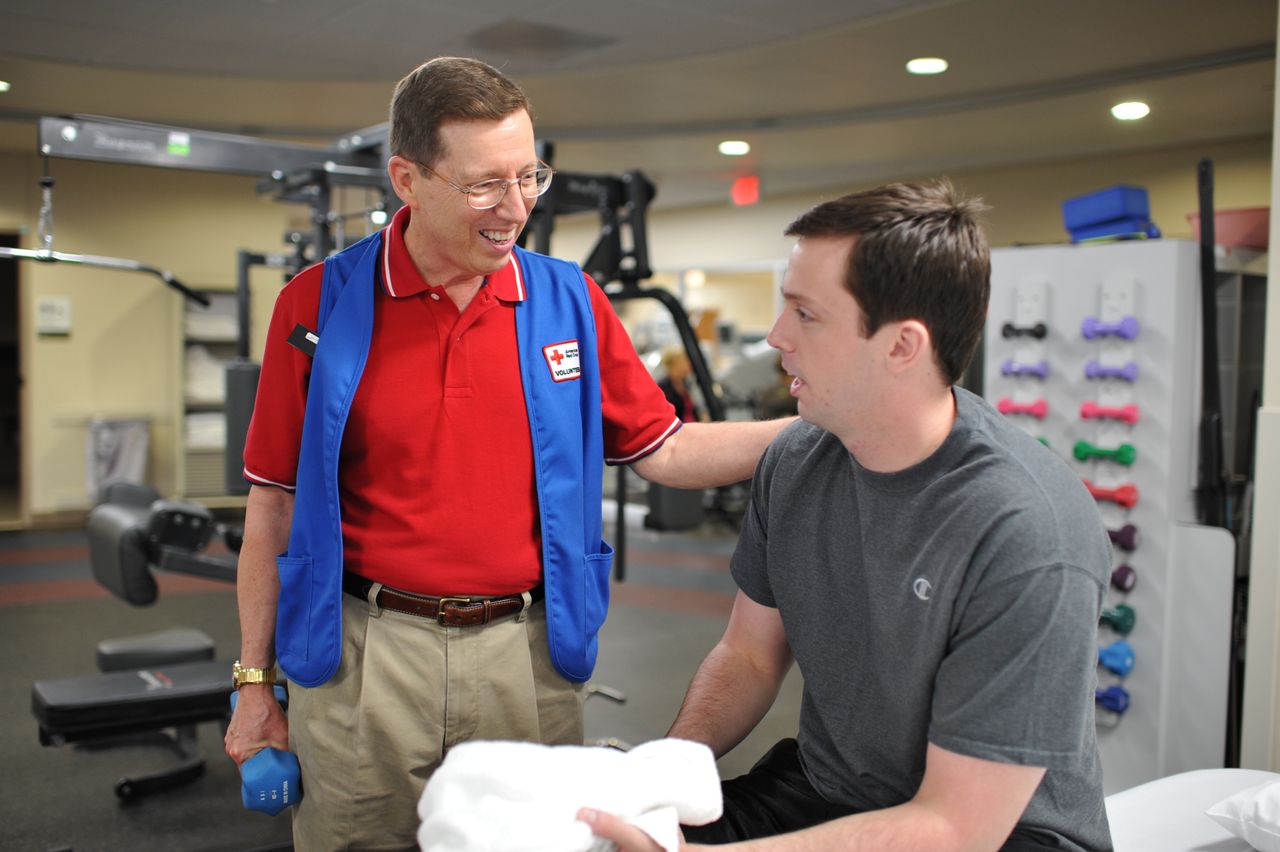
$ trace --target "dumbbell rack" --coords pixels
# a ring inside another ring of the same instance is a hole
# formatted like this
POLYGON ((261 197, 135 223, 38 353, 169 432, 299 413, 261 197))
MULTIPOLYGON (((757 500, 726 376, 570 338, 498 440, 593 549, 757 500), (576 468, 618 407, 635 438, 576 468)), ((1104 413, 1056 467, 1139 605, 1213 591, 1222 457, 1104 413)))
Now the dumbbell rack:
POLYGON ((1139 531, 1132 553, 1113 543, 1113 570, 1128 565, 1132 575, 1120 569, 1107 593, 1108 610, 1124 603, 1136 613, 1136 623, 1126 636, 1107 623, 1099 627, 1099 649, 1124 641, 1129 647, 1113 647, 1107 659, 1132 651, 1132 668, 1123 676, 1099 664, 1098 687, 1121 686, 1129 705, 1117 714, 1097 704, 1098 733, 1107 793, 1181 771, 1224 765, 1232 590, 1235 544, 1230 532, 1195 524, 1194 494, 1201 387, 1199 270, 1197 245, 1178 241, 1134 241, 1094 245, 998 249, 992 252, 992 295, 986 330, 984 396, 1030 434, 1042 440, 1092 486, 1106 527, 1118 533, 1130 524, 1139 531), (1119 459, 1096 455, 1097 451, 1126 456, 1119 459))

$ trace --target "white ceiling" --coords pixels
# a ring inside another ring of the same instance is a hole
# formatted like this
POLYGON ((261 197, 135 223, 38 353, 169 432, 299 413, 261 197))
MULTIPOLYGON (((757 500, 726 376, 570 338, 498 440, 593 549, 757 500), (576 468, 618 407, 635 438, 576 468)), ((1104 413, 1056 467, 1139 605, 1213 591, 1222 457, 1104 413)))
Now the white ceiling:
POLYGON ((469 0, 223 0, 212 4, 165 0, 7 0, 0 16, 0 77, 14 84, 0 99, 0 147, 34 149, 30 124, 40 114, 85 113, 270 136, 326 139, 383 121, 393 81, 426 57, 443 54, 474 55, 500 66, 525 87, 535 106, 539 135, 557 142, 557 166, 586 171, 644 170, 659 186, 658 203, 670 205, 724 199, 734 175, 757 172, 767 195, 908 175, 1270 135, 1277 0, 786 0, 469 0), (937 78, 910 77, 902 69, 907 58, 944 55, 952 69, 937 78), (1122 124, 1109 117, 1112 102, 1145 99, 1153 111, 1142 123, 1122 124), (716 143, 729 135, 752 142, 752 154, 734 161, 717 154, 716 143))

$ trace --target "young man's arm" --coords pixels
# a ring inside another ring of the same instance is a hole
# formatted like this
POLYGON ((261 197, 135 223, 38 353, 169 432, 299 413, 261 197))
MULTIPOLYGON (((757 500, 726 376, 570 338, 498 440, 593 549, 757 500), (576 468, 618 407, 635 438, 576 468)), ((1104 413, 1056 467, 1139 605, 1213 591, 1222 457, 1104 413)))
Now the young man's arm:
MULTIPOLYGON (((253 485, 250 489, 246 509, 244 539, 237 565, 237 596, 241 633, 240 661, 243 666, 269 668, 275 664, 274 635, 279 585, 275 556, 287 548, 295 496, 283 488, 253 485)), ((224 740, 225 751, 238 765, 265 746, 288 750, 288 724, 270 686, 250 684, 240 688, 237 705, 224 740)))
POLYGON ((633 463, 632 468, 647 480, 676 488, 711 488, 742 481, 750 478, 763 451, 779 432, 797 418, 792 417, 768 421, 730 421, 711 423, 686 423, 651 454, 633 463))
POLYGON ((710 651, 694 675, 677 716, 667 735, 706 743, 718 757, 728 752, 750 733, 772 705, 793 660, 778 610, 761 605, 739 590, 726 629, 719 643, 710 651))
MULTIPOLYGON (((930 744, 927 752, 925 773, 920 789, 910 801, 895 807, 841 818, 801 831, 742 843, 719 846, 715 849, 770 850, 774 852, 863 852, 934 852, 998 850, 1009 836, 1044 776, 1044 768, 999 763, 961 755, 930 744)), ((654 852, 660 847, 642 831, 614 816, 584 809, 578 817, 590 824, 594 833, 618 844, 621 852, 654 852)), ((713 848, 682 843, 682 850, 713 848)))

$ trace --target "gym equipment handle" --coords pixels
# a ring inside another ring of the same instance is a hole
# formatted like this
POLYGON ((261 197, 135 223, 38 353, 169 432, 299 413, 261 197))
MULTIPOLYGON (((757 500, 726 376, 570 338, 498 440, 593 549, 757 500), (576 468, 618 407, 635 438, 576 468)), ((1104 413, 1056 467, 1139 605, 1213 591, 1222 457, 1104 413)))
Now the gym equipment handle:
POLYGON ((1094 359, 1087 362, 1085 366, 1085 378, 1092 379, 1117 378, 1130 382, 1136 381, 1138 376, 1138 366, 1136 362, 1130 361, 1121 366, 1110 366, 1101 364, 1098 360, 1094 359))
POLYGON ((1075 458, 1081 461, 1086 461, 1092 458, 1108 459, 1125 466, 1132 465, 1136 459, 1136 450, 1132 444, 1122 443, 1117 447, 1109 449, 1098 447, 1086 441, 1081 440, 1076 443, 1073 451, 1075 458))
POLYGON ((1111 585, 1118 591, 1126 593, 1132 591, 1136 584, 1137 578, 1135 570, 1127 564, 1123 564, 1116 567, 1111 574, 1111 585))
POLYGON ((1088 479, 1083 479, 1084 484, 1094 498, 1099 501, 1110 501, 1127 509, 1132 508, 1138 503, 1140 494, 1135 484, 1128 483, 1112 488, 1104 488, 1096 485, 1088 479))
POLYGON ((1100 624, 1106 625, 1121 636, 1126 636, 1132 631, 1136 624, 1136 611, 1130 606, 1126 604, 1120 604, 1112 608, 1103 609, 1100 618, 1100 624))
POLYGON ((1047 326, 1042 322, 1038 322, 1031 326, 1019 327, 1010 322, 1003 323, 1001 331, 1002 337, 1007 339, 1017 337, 1028 336, 1037 339, 1044 339, 1047 335, 1047 326))
POLYGON ((1105 688, 1095 690, 1095 701, 1105 709, 1113 713, 1122 714, 1127 710, 1130 704, 1130 695, 1124 687, 1117 685, 1113 685, 1105 688))
POLYGON ((1099 664, 1109 671, 1120 677, 1126 677, 1132 670, 1136 662, 1135 654, 1131 645, 1127 641, 1121 640, 1099 649, 1099 664))
POLYGON ((1118 530, 1107 529, 1107 532, 1113 543, 1128 552, 1133 552, 1138 547, 1139 533, 1138 528, 1132 524, 1126 524, 1118 530))
POLYGON ((1047 380, 1049 372, 1049 366, 1047 361, 1043 360, 1033 363, 1021 363, 1008 359, 1003 362, 1001 369, 1003 376, 1020 376, 1027 375, 1036 376, 1042 380, 1047 380))
POLYGON ((1118 407, 1109 407, 1101 406, 1092 401, 1087 401, 1081 404, 1080 413, 1081 419, 1115 419, 1124 421, 1132 425, 1137 423, 1140 417, 1139 407, 1134 404, 1130 404, 1118 407))
MULTIPOLYGON (((297 756, 290 752, 268 747, 259 751, 242 763, 240 767, 242 782, 242 804, 246 809, 258 811, 274 816, 301 800, 303 793, 300 782, 300 768, 297 756)), ((285 693, 282 686, 276 685, 274 689, 277 700, 284 701, 285 693)), ((234 713, 239 693, 232 691, 230 699, 231 707, 234 713)))
POLYGON ((1117 322, 1111 323, 1102 322, 1096 317, 1088 316, 1082 322, 1082 334, 1085 339, 1090 340, 1105 336, 1117 336, 1129 340, 1135 339, 1139 332, 1139 323, 1135 316, 1126 316, 1117 322))
POLYGON ((1022 414, 1033 416, 1044 420, 1048 413, 1048 405, 1046 400, 1042 398, 1030 403, 1017 403, 1005 396, 997 402, 997 410, 1003 415, 1022 414))

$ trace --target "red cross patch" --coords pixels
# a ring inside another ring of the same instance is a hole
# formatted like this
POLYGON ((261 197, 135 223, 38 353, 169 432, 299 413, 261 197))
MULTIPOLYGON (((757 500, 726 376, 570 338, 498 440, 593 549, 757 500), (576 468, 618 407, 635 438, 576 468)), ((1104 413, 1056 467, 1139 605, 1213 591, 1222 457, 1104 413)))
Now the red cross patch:
POLYGON ((571 340, 544 346, 543 351, 553 380, 559 382, 581 378, 581 367, 578 340, 571 340))

